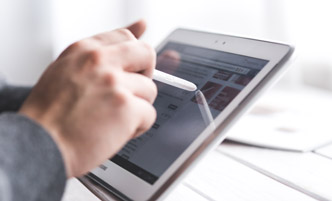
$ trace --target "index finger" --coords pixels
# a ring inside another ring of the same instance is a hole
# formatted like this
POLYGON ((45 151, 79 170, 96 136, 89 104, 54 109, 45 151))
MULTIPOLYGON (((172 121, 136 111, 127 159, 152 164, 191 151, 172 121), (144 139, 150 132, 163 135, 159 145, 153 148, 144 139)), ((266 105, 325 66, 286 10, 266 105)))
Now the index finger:
POLYGON ((110 45, 127 41, 135 41, 137 40, 133 33, 128 29, 122 28, 123 29, 118 29, 108 32, 101 33, 94 36, 91 38, 97 41, 102 45, 110 45))
POLYGON ((99 44, 105 45, 109 45, 122 42, 133 40, 137 40, 144 32, 146 28, 146 24, 144 20, 140 20, 130 25, 126 28, 122 28, 111 31, 98 34, 92 37, 94 39, 101 43, 99 44))
POLYGON ((146 22, 142 19, 136 22, 131 25, 130 25, 126 28, 137 38, 141 37, 141 35, 145 32, 146 28, 146 22))
POLYGON ((118 57, 110 57, 111 60, 114 61, 126 71, 128 72, 139 73, 146 75, 148 77, 152 77, 152 74, 155 67, 156 61, 156 53, 154 49, 146 43, 139 41, 127 41, 129 42, 120 43, 108 48, 107 54, 112 55, 121 55, 118 57))

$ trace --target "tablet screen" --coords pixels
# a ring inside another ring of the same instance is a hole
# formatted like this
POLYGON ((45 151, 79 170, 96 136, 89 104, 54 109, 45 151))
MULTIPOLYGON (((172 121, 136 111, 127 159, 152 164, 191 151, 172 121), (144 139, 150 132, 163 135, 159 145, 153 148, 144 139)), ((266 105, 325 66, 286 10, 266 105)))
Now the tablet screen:
POLYGON ((259 72, 269 61, 256 58, 199 47, 173 42, 168 42, 158 54, 157 63, 157 69, 190 81, 196 84, 199 90, 195 92, 191 92, 176 88, 156 81, 158 89, 158 95, 153 106, 157 109, 157 117, 156 121, 150 130, 143 135, 130 141, 110 160, 116 164, 150 184, 154 184, 158 179, 167 169, 186 149, 238 94, 259 72))

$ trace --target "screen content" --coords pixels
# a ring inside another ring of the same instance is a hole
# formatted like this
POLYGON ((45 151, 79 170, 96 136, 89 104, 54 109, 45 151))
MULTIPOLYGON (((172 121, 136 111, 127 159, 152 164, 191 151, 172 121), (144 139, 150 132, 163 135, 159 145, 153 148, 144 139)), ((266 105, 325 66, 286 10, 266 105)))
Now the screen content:
POLYGON ((110 160, 143 180, 150 184, 154 184, 165 171, 188 147, 213 120, 237 95, 259 72, 269 61, 265 60, 214 50, 173 42, 168 42, 158 54, 156 68, 161 71, 168 73, 195 83, 199 90, 195 92, 186 91, 156 81, 158 89, 158 95, 154 103, 157 113, 157 117, 156 121, 150 130, 141 136, 130 141, 110 160))

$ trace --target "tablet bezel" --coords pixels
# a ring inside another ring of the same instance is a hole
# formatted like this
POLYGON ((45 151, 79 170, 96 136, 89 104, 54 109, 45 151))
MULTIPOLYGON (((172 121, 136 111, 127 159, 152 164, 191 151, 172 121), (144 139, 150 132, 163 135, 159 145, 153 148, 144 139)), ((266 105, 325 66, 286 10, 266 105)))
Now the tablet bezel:
POLYGON ((225 132, 249 106, 255 96, 256 98, 258 93, 270 83, 278 76, 274 76, 282 69, 283 64, 289 57, 293 51, 292 47, 288 45, 271 42, 257 40, 234 36, 208 33, 183 29, 178 29, 173 32, 157 47, 157 51, 161 50, 163 46, 170 41, 185 44, 242 55, 266 60, 270 61, 255 77, 219 115, 215 120, 217 127, 213 132, 211 128, 206 128, 160 177, 156 182, 152 185, 141 179, 114 163, 108 160, 104 164, 108 169, 107 171, 97 168, 90 173, 90 177, 95 180, 122 199, 147 200, 154 200, 165 194, 166 190, 169 190, 189 169, 189 167, 193 167, 206 153, 221 142, 225 137, 225 132))

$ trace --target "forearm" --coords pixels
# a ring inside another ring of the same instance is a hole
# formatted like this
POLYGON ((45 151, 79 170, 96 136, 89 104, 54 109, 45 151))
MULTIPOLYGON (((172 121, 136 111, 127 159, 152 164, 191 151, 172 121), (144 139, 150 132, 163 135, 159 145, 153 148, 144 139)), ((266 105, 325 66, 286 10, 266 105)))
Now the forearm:
POLYGON ((18 110, 21 106, 29 94, 31 90, 31 87, 23 87, 6 85, 2 85, 1 87, 0 85, 0 113, 8 111, 18 111, 18 110))
POLYGON ((4 113, 0 115, 0 196, 0 200, 11 200, 9 201, 20 200, 32 201, 41 200, 60 200, 64 190, 66 179, 66 175, 63 160, 60 152, 53 140, 45 130, 33 121, 24 116, 13 113, 4 113))

